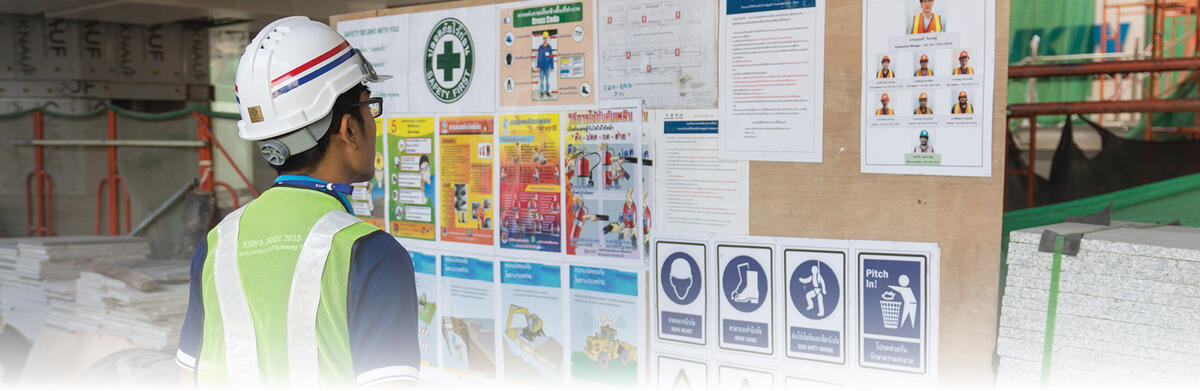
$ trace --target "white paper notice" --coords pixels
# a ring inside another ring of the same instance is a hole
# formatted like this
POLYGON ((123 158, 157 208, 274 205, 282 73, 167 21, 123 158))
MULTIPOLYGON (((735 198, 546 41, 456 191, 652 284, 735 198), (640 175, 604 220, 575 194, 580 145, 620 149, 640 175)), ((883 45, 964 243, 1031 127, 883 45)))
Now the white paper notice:
POLYGON ((865 173, 946 175, 959 176, 991 176, 992 148, 991 149, 995 36, 995 0, 904 2, 889 0, 867 0, 864 6, 861 152, 861 170, 865 173))
POLYGON ((498 33, 494 16, 495 8, 491 6, 473 7, 411 14, 411 23, 408 32, 411 49, 407 54, 409 65, 408 92, 413 97, 410 104, 412 112, 444 113, 449 112, 465 112, 476 113, 493 111, 495 101, 495 93, 496 57, 498 41, 495 37, 498 33))
POLYGON ((721 132, 720 155, 725 159, 812 162, 822 162, 822 115, 825 0, 722 0, 720 53, 720 97, 721 117, 725 124, 725 131, 721 132))
POLYGON ((656 181, 657 230, 736 234, 746 234, 748 229, 748 198, 749 176, 748 161, 723 160, 718 157, 719 131, 725 127, 719 123, 717 110, 657 111, 655 130, 662 142, 656 142, 659 154, 656 181))
POLYGON ((385 98, 385 110, 389 112, 404 112, 408 110, 407 78, 409 65, 407 57, 409 41, 403 38, 408 34, 409 14, 396 15, 344 21, 337 24, 338 30, 352 46, 360 50, 380 75, 392 75, 392 79, 371 86, 372 96, 385 98))
POLYGON ((601 100, 643 98, 648 108, 711 108, 717 105, 717 91, 716 30, 712 25, 717 21, 716 3, 712 1, 678 0, 604 0, 599 2, 601 100))

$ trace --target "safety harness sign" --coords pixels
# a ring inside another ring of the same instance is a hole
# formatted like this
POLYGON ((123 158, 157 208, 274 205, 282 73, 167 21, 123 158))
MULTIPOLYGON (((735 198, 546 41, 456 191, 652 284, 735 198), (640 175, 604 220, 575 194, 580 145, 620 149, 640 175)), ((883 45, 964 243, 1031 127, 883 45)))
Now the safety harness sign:
POLYGON ((723 294, 718 307, 719 323, 719 347, 724 349, 767 354, 773 354, 772 334, 773 322, 771 284, 773 280, 771 276, 773 251, 772 247, 766 247, 735 245, 717 245, 718 279, 723 294))
POLYGON ((707 317, 707 290, 705 286, 707 265, 705 244, 701 243, 666 241, 657 241, 657 280, 658 336, 659 340, 683 342, 702 345, 707 344, 705 324, 707 317))
POLYGON ((858 258, 861 277, 859 288, 860 347, 861 351, 859 361, 861 366, 896 370, 907 372, 924 373, 925 369, 927 338, 927 285, 926 280, 927 260, 925 256, 889 254, 860 253, 858 258))
POLYGON ((844 363, 845 305, 845 253, 840 251, 820 251, 801 249, 784 249, 786 310, 785 314, 787 350, 787 357, 839 363, 844 363))

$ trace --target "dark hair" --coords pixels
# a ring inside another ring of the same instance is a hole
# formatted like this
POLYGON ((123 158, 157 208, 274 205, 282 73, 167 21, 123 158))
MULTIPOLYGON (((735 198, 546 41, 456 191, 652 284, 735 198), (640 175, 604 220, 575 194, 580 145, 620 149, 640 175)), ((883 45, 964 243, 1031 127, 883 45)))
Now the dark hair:
POLYGON ((281 165, 270 165, 280 174, 287 172, 306 172, 312 170, 322 160, 331 140, 332 135, 340 132, 341 117, 348 114, 357 121, 362 122, 364 119, 359 109, 353 106, 361 101, 361 93, 370 91, 367 86, 360 84, 341 94, 337 97, 331 110, 332 119, 330 123, 330 127, 318 141, 315 147, 290 157, 281 165))
POLYGON ((419 165, 422 164, 430 164, 430 159, 429 161, 428 155, 421 155, 419 159, 419 165))

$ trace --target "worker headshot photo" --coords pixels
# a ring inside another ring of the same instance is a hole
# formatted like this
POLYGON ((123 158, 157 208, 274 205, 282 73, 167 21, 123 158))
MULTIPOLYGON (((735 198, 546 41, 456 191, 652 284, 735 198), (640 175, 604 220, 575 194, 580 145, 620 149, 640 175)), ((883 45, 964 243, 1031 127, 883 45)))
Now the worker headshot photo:
POLYGON ((929 67, 930 61, 930 57, 926 54, 921 54, 919 58, 919 68, 914 71, 914 77, 930 77, 934 76, 934 72, 932 68, 929 67))
POLYGON ((876 110, 875 115, 894 115, 894 110, 889 107, 890 98, 887 93, 883 93, 880 98, 880 107, 876 110))
POLYGON ((970 57, 968 52, 964 50, 965 51, 961 51, 958 57, 958 63, 955 67, 953 71, 953 75, 973 75, 974 71, 972 67, 969 66, 970 57))
POLYGON ((878 79, 895 78, 895 73, 890 69, 891 61, 888 55, 884 55, 881 60, 879 70, 877 71, 876 78, 878 79))
POLYGON ((969 102, 968 95, 966 91, 959 91, 957 98, 957 103, 952 106, 951 114, 974 114, 973 105, 969 102))
POLYGON ((354 216, 349 196, 355 190, 350 184, 372 179, 376 140, 376 119, 382 115, 384 98, 372 97, 368 85, 389 79, 376 73, 365 56, 328 25, 298 15, 277 20, 264 27, 245 49, 236 72, 240 138, 255 143, 261 155, 278 174, 272 186, 255 199, 226 215, 196 248, 191 265, 190 297, 176 355, 181 385, 203 388, 338 388, 416 385, 420 359, 417 338, 417 309, 413 263, 406 249, 388 234, 354 216))
POLYGON ((919 3, 920 8, 920 12, 913 16, 908 26, 907 33, 911 35, 930 33, 938 33, 945 32, 945 21, 941 15, 935 12, 935 0, 908 0, 919 3))
POLYGON ((922 130, 919 134, 918 138, 919 140, 918 144, 913 148, 913 153, 918 154, 930 154, 935 153, 934 149, 930 142, 930 133, 926 130, 922 130))
POLYGON ((934 114, 933 110, 928 104, 928 94, 925 92, 921 92, 918 97, 918 107, 914 109, 913 115, 930 115, 934 114))

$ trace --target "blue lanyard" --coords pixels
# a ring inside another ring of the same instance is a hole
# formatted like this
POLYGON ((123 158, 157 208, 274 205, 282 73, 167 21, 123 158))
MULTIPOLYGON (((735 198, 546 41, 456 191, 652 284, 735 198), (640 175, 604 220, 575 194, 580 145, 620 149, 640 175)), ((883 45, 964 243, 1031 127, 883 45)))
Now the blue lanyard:
POLYGON ((353 186, 347 184, 327 182, 313 177, 301 175, 280 175, 274 180, 274 185, 281 185, 311 189, 320 191, 333 196, 339 200, 350 214, 354 214, 353 209, 346 195, 353 193, 353 186))

